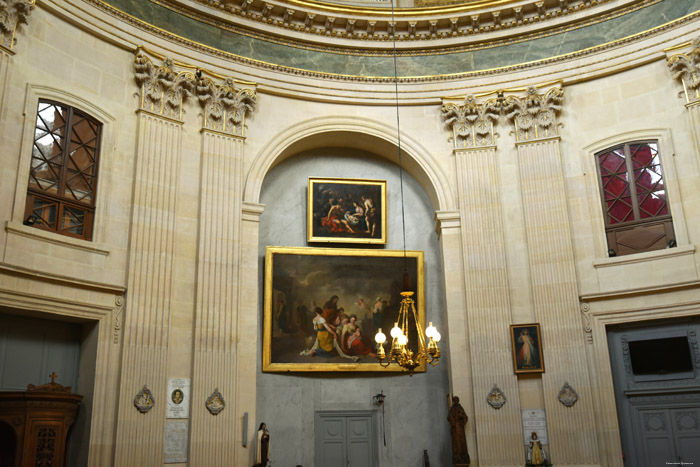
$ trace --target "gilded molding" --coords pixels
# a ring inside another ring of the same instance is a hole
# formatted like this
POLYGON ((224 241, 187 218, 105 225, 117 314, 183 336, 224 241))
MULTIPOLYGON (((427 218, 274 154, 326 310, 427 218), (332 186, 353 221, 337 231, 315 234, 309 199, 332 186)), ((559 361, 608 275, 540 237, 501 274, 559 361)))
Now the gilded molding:
POLYGON ((530 142, 554 137, 558 135, 558 125, 556 117, 562 108, 563 96, 563 89, 559 86, 551 88, 544 93, 539 93, 536 86, 529 86, 524 97, 513 95, 505 97, 504 108, 507 118, 513 121, 517 142, 530 142))
POLYGON ((469 149, 491 147, 495 145, 494 123, 498 121, 500 110, 498 97, 487 100, 479 104, 473 95, 467 95, 462 104, 448 103, 442 105, 442 115, 445 120, 445 124, 452 132, 452 138, 454 149, 469 149))
POLYGON ((197 70, 195 74, 196 78, 196 94, 204 113, 204 128, 236 136, 244 136, 246 115, 253 111, 256 103, 256 90, 249 88, 238 88, 233 78, 225 78, 222 84, 215 83, 211 78, 204 76, 202 70, 197 70))
POLYGON ((23 24, 28 24, 28 18, 35 5, 35 0, 0 0, 0 47, 11 50, 16 42, 15 35, 18 27, 23 24))
POLYGON ((135 79, 140 88, 140 108, 152 113, 181 121, 183 112, 183 103, 187 97, 191 96, 194 90, 195 76, 192 71, 175 71, 172 58, 165 58, 160 66, 155 65, 151 59, 139 50, 134 61, 135 79))
POLYGON ((688 104, 696 103, 700 101, 700 37, 692 41, 692 50, 686 53, 675 54, 667 58, 667 65, 672 73, 674 79, 681 81, 688 104))

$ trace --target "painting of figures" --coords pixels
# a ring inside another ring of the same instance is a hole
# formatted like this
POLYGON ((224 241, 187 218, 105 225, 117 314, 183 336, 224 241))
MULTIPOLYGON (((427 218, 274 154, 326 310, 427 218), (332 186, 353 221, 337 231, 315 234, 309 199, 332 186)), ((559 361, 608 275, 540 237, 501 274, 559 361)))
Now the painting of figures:
MULTIPOLYGON (((376 357, 375 335, 380 328, 387 336, 397 317, 404 285, 404 267, 407 272, 421 325, 425 326, 423 251, 407 251, 404 259, 404 251, 281 247, 267 247, 265 265, 263 372, 311 371, 403 371, 397 364, 385 369, 380 366, 376 357)), ((414 323, 413 332, 409 331, 409 342, 417 342, 414 323)), ((385 344, 385 351, 390 352, 390 342, 385 344)), ((424 365, 415 371, 425 371, 424 365)))
POLYGON ((309 178, 308 190, 307 237, 308 242, 324 242, 386 244, 387 233, 386 216, 386 181, 374 180, 309 178))
POLYGON ((511 325, 511 340, 514 363, 514 369, 516 374, 529 373, 544 373, 544 362, 542 352, 542 344, 539 324, 526 324, 522 325, 511 325))

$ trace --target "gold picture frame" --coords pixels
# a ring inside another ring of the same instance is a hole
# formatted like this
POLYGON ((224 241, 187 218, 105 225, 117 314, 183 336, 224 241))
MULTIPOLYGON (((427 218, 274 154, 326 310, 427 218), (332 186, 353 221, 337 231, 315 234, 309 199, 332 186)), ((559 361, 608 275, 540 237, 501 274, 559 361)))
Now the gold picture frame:
POLYGON ((308 179, 307 242, 382 244, 387 244, 387 202, 386 198, 387 184, 384 180, 327 178, 312 177, 308 179))
MULTIPOLYGON (((266 250, 263 330, 263 372, 401 372, 405 370, 394 363, 385 369, 377 362, 374 335, 380 326, 387 336, 398 315, 405 267, 410 279, 420 323, 425 330, 424 257, 423 251, 406 251, 398 250, 368 250, 324 248, 280 247, 268 246, 266 250), (323 324, 321 319, 335 330, 335 338, 323 324)), ((409 342, 417 342, 414 325, 409 332, 409 342)), ((424 363, 414 371, 425 372, 424 363)))
POLYGON ((544 358, 542 351, 542 341, 539 323, 532 323, 530 324, 519 324, 510 326, 510 335, 512 347, 514 370, 515 374, 545 373, 544 358))

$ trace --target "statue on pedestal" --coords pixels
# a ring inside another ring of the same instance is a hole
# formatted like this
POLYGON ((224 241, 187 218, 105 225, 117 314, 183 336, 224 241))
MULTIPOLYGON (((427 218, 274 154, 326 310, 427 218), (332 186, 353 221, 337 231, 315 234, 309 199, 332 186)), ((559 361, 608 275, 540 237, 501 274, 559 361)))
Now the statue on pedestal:
POLYGON ((452 447, 452 461, 454 467, 464 467, 470 465, 470 459, 467 446, 465 429, 468 418, 466 413, 459 402, 459 398, 455 396, 452 399, 452 404, 449 410, 447 419, 450 424, 451 429, 452 447))
POLYGON ((527 462, 526 467, 548 467, 552 465, 552 464, 548 462, 544 449, 541 442, 538 438, 536 432, 532 432, 528 447, 527 462))
POLYGON ((269 460, 270 446, 270 436, 265 423, 261 423, 258 430, 257 435, 256 458, 256 463, 254 467, 266 467, 270 464, 269 460))

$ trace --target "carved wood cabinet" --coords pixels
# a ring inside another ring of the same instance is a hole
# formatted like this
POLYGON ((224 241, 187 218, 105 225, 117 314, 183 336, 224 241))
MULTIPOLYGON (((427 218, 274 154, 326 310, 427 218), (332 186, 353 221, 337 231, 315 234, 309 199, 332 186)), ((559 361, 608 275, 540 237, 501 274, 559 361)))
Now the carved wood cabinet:
POLYGON ((67 445, 69 430, 75 419, 79 404, 83 396, 70 393, 70 389, 54 382, 37 387, 29 384, 27 392, 0 392, 0 467, 63 467, 67 465, 67 445))

